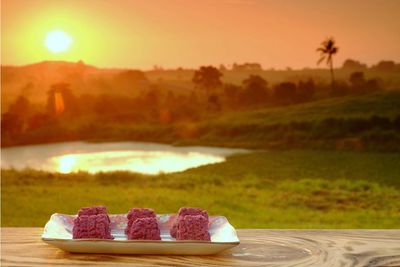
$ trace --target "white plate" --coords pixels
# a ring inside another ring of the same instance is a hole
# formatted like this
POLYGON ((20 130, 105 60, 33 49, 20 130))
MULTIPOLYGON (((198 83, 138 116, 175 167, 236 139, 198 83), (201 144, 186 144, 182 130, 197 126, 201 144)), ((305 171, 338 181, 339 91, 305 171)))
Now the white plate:
POLYGON ((210 231, 211 241, 178 241, 171 237, 169 231, 176 217, 176 214, 166 214, 158 215, 161 237, 161 241, 143 240, 128 240, 124 232, 127 222, 126 214, 109 215, 111 220, 111 233, 115 239, 113 240, 91 239, 72 239, 73 220, 77 215, 56 214, 52 215, 46 225, 42 236, 42 240, 49 244, 69 252, 86 253, 128 254, 159 254, 182 255, 208 255, 215 254, 238 245, 240 243, 234 228, 224 216, 210 216, 209 233, 210 231))

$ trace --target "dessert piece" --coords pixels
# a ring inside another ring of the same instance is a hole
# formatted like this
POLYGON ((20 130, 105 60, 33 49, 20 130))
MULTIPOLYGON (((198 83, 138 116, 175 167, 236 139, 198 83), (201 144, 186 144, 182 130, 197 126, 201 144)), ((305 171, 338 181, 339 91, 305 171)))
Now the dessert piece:
POLYGON ((156 217, 154 210, 147 208, 131 208, 127 216, 128 220, 134 220, 138 218, 155 217, 156 217))
POLYGON ((177 225, 176 240, 199 240, 210 241, 210 235, 208 231, 208 218, 202 215, 187 215, 181 216, 178 220, 177 225))
POLYGON ((206 218, 208 224, 208 215, 207 211, 203 210, 199 208, 183 207, 179 210, 178 216, 173 225, 170 231, 171 236, 175 238, 176 238, 178 223, 180 217, 183 217, 187 215, 201 215, 206 218))
POLYGON ((73 238, 76 239, 89 238, 110 239, 114 239, 111 233, 110 221, 107 214, 99 214, 95 215, 79 215, 74 219, 73 232, 73 238))
POLYGON ((155 217, 149 217, 145 218, 138 218, 132 223, 130 227, 127 235, 129 240, 161 240, 160 234, 160 230, 158 224, 157 218, 155 217))
POLYGON ((82 207, 78 212, 78 216, 85 215, 91 215, 106 214, 108 217, 107 212, 107 210, 105 206, 94 206, 92 207, 82 207))
POLYGON ((128 220, 127 226, 125 230, 125 234, 128 236, 132 225, 135 221, 136 219, 143 218, 156 218, 156 214, 155 214, 154 210, 147 208, 131 208, 127 216, 128 220))

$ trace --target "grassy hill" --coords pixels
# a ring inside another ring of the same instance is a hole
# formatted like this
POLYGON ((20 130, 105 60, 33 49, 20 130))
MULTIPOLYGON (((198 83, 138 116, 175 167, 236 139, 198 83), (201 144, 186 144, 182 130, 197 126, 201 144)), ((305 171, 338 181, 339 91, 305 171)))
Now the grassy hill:
POLYGON ((266 148, 277 145, 286 148, 293 146, 315 146, 325 145, 329 147, 335 146, 339 142, 345 139, 353 139, 353 142, 359 142, 363 148, 377 148, 382 144, 382 148, 397 147, 400 140, 398 136, 400 112, 397 108, 400 104, 400 92, 395 91, 380 93, 329 99, 303 104, 244 112, 230 113, 198 124, 199 139, 206 143, 213 144, 226 143, 227 145, 266 148))
POLYGON ((400 114, 400 111, 396 108, 400 103, 400 92, 394 91, 392 92, 385 92, 337 98, 333 98, 302 104, 265 109, 261 109, 247 112, 233 113, 223 116, 212 121, 212 123, 219 124, 255 124, 259 125, 263 124, 284 123, 295 121, 320 121, 329 118, 367 118, 376 115, 384 117, 393 118, 400 114))

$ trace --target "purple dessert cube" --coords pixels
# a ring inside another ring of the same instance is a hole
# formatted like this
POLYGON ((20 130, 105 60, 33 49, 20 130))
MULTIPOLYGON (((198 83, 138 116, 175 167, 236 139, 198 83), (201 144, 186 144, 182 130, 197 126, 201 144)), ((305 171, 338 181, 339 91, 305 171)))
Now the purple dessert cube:
POLYGON ((154 210, 147 208, 131 208, 127 216, 128 220, 135 220, 138 218, 156 217, 154 210))
POLYGON ((110 239, 114 239, 111 233, 110 222, 108 216, 105 214, 98 214, 96 215, 80 215, 74 219, 73 232, 73 238, 76 239, 89 238, 110 239))
POLYGON ((107 216, 107 210, 105 206, 95 206, 91 207, 82 207, 78 212, 78 216, 85 215, 91 215, 106 214, 107 216))
POLYGON ((154 210, 147 208, 131 208, 127 216, 128 220, 127 226, 125 230, 126 235, 129 235, 130 230, 132 225, 135 221, 136 219, 143 218, 156 218, 156 214, 155 214, 154 210))
POLYGON ((155 217, 149 217, 145 218, 139 218, 134 221, 130 227, 130 229, 128 235, 128 239, 131 240, 161 240, 160 234, 160 230, 158 224, 157 218, 155 217))
POLYGON ((177 228, 176 239, 179 240, 199 240, 210 241, 210 235, 208 231, 208 219, 202 215, 188 215, 180 217, 177 224, 177 228))
POLYGON ((207 219, 207 224, 208 222, 208 215, 207 211, 203 210, 199 208, 183 207, 179 210, 178 216, 173 225, 171 229, 170 228, 170 233, 172 237, 176 238, 178 224, 179 218, 187 215, 201 215, 207 219))

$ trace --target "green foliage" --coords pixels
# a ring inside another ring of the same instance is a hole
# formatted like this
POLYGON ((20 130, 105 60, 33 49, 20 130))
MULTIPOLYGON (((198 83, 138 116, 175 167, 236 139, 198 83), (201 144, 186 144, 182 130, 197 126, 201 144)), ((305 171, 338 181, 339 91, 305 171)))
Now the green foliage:
POLYGON ((400 92, 390 92, 370 94, 358 97, 350 96, 342 98, 335 98, 329 99, 287 107, 282 107, 235 113, 225 115, 214 122, 219 123, 227 123, 228 121, 233 124, 242 124, 246 122, 254 124, 262 124, 285 123, 293 121, 320 121, 329 118, 367 118, 371 116, 376 115, 392 118, 400 113, 395 107, 400 104, 400 92))
POLYGON ((116 117, 106 113, 101 113, 101 123, 94 123, 98 118, 82 116, 73 121, 60 119, 45 127, 40 128, 34 131, 28 131, 19 136, 3 133, 3 145, 11 145, 63 141, 69 140, 112 141, 122 140, 149 141, 166 143, 240 147, 276 149, 310 148, 350 150, 389 151, 400 151, 400 140, 399 127, 400 113, 396 107, 400 105, 400 95, 398 91, 369 94, 356 97, 352 96, 328 99, 283 107, 268 108, 227 113, 223 113, 217 116, 211 116, 199 121, 189 117, 195 113, 189 110, 181 113, 187 116, 185 121, 172 123, 160 123, 160 120, 145 122, 135 122, 136 113, 128 114, 120 114, 116 117))
POLYGON ((261 152, 232 156, 225 162, 192 169, 179 173, 149 176, 126 172, 97 173, 93 175, 86 173, 60 174, 28 170, 22 171, 2 170, 2 226, 43 226, 53 212, 74 213, 82 206, 98 204, 106 204, 111 213, 123 213, 133 206, 155 208, 158 213, 173 213, 182 206, 197 206, 205 208, 212 214, 222 214, 228 217, 235 227, 247 228, 395 228, 399 226, 400 213, 398 204, 400 200, 400 154, 386 153, 331 152, 298 150, 299 151, 261 152))
POLYGON ((335 98, 286 107, 273 108, 227 114, 205 122, 199 123, 199 132, 203 134, 195 141, 210 145, 220 145, 257 148, 281 148, 285 149, 298 147, 305 148, 350 149, 382 151, 400 151, 400 136, 397 123, 400 113, 395 107, 400 105, 400 94, 396 92, 386 92, 354 97, 335 98))

